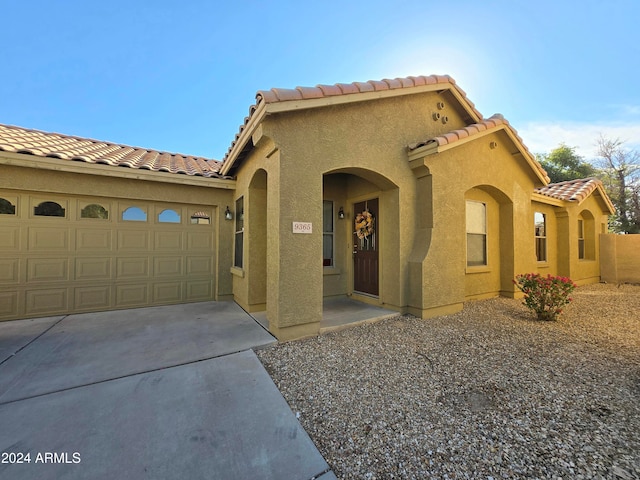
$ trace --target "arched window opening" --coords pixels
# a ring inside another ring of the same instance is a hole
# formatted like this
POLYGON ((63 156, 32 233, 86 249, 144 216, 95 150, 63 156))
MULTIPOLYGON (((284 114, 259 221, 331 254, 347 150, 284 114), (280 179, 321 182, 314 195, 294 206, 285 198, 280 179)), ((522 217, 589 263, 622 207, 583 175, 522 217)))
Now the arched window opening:
POLYGON ((3 198, 0 198, 0 214, 13 215, 15 215, 15 205, 11 204, 11 202, 3 198))
POLYGON ((127 221, 132 221, 147 222, 147 215, 145 211, 138 207, 128 207, 122 214, 122 220, 127 221))
POLYGON ((161 223, 181 223, 181 218, 180 214, 175 211, 171 209, 164 209, 158 216, 158 221, 161 223))
POLYGON ((81 218, 89 218, 104 219, 108 219, 108 211, 102 206, 98 204, 90 204, 86 206, 81 210, 81 218))
POLYGON ((46 201, 39 204, 38 206, 34 207, 34 216, 42 216, 65 217, 65 210, 62 206, 55 202, 50 201, 46 201))

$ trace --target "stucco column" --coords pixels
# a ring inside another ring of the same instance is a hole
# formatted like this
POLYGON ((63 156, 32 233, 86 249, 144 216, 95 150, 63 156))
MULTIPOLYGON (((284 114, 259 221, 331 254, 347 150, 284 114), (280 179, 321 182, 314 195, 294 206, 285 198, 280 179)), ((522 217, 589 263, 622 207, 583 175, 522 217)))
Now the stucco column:
POLYGON ((557 264, 558 275, 571 277, 571 261, 573 240, 571 235, 570 220, 569 213, 565 210, 561 210, 556 213, 557 225, 557 239, 558 243, 557 248, 558 255, 557 264))
POLYGON ((416 211, 417 225, 413 248, 409 260, 409 312, 424 318, 438 315, 454 313, 462 308, 464 297, 464 264, 465 260, 464 215, 464 197, 455 180, 448 179, 449 183, 446 188, 441 184, 445 181, 445 173, 426 166, 426 159, 422 158, 410 161, 417 182, 415 207, 416 211))
POLYGON ((302 182, 292 169, 282 168, 282 161, 279 168, 279 185, 272 188, 271 177, 269 177, 268 197, 274 202, 268 204, 273 221, 268 226, 267 268, 268 274, 267 301, 267 313, 270 331, 281 341, 319 333, 322 314, 322 177, 302 182), (293 229, 294 222, 303 223, 302 233, 295 233, 293 229))

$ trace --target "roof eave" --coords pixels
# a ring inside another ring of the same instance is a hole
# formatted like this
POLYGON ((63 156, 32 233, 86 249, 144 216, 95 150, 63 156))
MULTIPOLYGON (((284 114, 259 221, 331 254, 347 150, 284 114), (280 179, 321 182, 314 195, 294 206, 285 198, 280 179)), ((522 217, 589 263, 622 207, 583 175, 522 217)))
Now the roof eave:
POLYGON ((264 101, 260 101, 256 106, 255 110, 251 113, 246 123, 242 128, 225 159, 219 173, 223 176, 227 176, 237 161, 239 156, 242 152, 258 126, 262 121, 267 112, 267 105, 264 101))
POLYGON ((403 88, 355 93, 294 100, 280 101, 267 104, 267 109, 268 113, 276 113, 307 109, 346 104, 385 98, 390 98, 421 93, 448 90, 452 93, 474 121, 480 121, 482 118, 469 102, 459 91, 455 84, 436 83, 403 88))
POLYGON ((140 180, 144 180, 165 183, 188 185, 224 189, 235 189, 235 180, 155 171, 125 167, 116 167, 109 165, 88 163, 83 161, 63 160, 56 158, 42 157, 28 154, 0 151, 0 165, 4 165, 80 174, 84 174, 140 180))
POLYGON ((567 202, 561 199, 560 199, 534 191, 532 195, 532 201, 560 207, 564 207, 567 202))
POLYGON ((446 151, 479 139, 502 130, 507 134, 512 142, 527 162, 532 170, 544 186, 550 182, 542 174, 536 166, 535 160, 528 151, 524 148, 519 140, 509 127, 505 124, 501 124, 486 129, 469 136, 459 139, 452 143, 440 144, 436 141, 431 142, 417 148, 409 153, 409 159, 414 160, 420 157, 446 151))

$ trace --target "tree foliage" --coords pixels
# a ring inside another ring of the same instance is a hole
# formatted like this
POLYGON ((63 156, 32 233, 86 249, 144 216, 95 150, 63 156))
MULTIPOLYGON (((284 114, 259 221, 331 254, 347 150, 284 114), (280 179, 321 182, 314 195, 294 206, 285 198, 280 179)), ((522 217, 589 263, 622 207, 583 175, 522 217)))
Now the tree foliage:
POLYGON ((611 139, 601 135, 597 142, 598 154, 600 158, 601 176, 606 190, 616 209, 616 213, 611 224, 611 228, 618 233, 640 233, 640 153, 626 148, 623 141, 617 138, 611 139))
POLYGON ((560 182, 590 177, 597 175, 597 170, 581 156, 575 152, 575 147, 570 147, 563 143, 561 144, 549 154, 538 154, 537 159, 546 171, 552 183, 560 182))

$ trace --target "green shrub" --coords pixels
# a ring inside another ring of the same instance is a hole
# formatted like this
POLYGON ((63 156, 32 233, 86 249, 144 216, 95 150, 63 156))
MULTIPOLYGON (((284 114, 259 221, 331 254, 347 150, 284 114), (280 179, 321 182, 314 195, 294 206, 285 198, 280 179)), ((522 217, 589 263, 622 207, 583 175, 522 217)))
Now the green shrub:
POLYGON ((523 304, 536 313, 538 320, 556 320, 558 315, 562 312, 562 308, 573 300, 569 295, 577 286, 570 278, 564 277, 548 275, 544 277, 536 273, 528 273, 516 276, 513 282, 525 295, 523 304))

